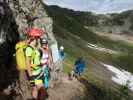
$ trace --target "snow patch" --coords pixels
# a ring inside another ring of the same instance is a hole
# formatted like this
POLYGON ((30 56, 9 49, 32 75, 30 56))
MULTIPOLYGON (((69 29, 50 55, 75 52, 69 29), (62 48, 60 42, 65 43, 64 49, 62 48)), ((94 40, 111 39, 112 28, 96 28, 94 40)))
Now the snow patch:
POLYGON ((98 46, 94 44, 88 43, 88 45, 87 45, 89 48, 97 50, 102 52, 106 52, 111 54, 115 53, 115 54, 119 52, 113 51, 113 50, 101 47, 98 46))
POLYGON ((106 64, 102 63, 102 65, 103 65, 109 70, 115 74, 115 76, 112 76, 112 80, 116 83, 122 85, 126 85, 128 82, 129 88, 129 89, 133 91, 133 74, 127 71, 123 70, 121 70, 111 65, 106 64))

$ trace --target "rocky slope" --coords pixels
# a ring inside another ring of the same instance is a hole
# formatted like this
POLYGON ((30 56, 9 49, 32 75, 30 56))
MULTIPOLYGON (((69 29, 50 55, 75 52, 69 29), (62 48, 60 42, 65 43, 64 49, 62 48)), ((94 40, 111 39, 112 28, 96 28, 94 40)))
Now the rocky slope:
POLYGON ((12 64, 13 60, 13 53, 15 52, 14 47, 19 38, 18 31, 18 25, 16 23, 15 19, 13 15, 13 12, 10 7, 7 1, 5 0, 0 0, 0 58, 1 56, 0 63, 1 72, 0 75, 0 90, 4 90, 2 89, 5 88, 15 80, 18 76, 17 72, 16 74, 16 69, 13 63, 12 64))
MULTIPOLYGON (((1 72, 0 75, 0 98, 3 100, 4 95, 5 91, 8 95, 10 91, 13 87, 15 89, 17 86, 16 81, 20 80, 20 88, 22 89, 23 99, 25 100, 30 92, 28 86, 26 89, 23 82, 24 81, 20 79, 21 74, 20 76, 18 72, 16 69, 15 60, 13 56, 15 52, 15 44, 20 40, 24 39, 25 38, 24 31, 25 33, 25 28, 34 26, 35 27, 43 29, 47 34, 49 38, 49 43, 52 44, 57 44, 52 32, 52 21, 50 17, 49 18, 44 8, 43 2, 40 0, 0 0, 0 58, 1 56, 0 63, 1 72)), ((14 99, 11 97, 13 96, 9 97, 9 100, 14 99)), ((24 77, 23 74, 22 77, 24 77)))

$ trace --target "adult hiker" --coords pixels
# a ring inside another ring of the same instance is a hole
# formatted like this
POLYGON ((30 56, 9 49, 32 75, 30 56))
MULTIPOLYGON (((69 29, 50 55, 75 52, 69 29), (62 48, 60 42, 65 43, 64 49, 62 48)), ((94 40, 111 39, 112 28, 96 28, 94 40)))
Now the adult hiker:
POLYGON ((62 72, 63 70, 63 62, 65 54, 64 53, 64 47, 62 46, 60 46, 59 51, 59 55, 58 68, 56 68, 60 71, 58 72, 62 72))
POLYGON ((26 100, 32 98, 31 91, 32 91, 30 87, 29 89, 29 81, 27 79, 27 69, 26 62, 25 51, 27 47, 29 42, 30 42, 30 37, 29 39, 21 41, 20 41, 17 43, 15 49, 16 47, 16 55, 15 53, 16 59, 16 63, 17 65, 16 66, 18 70, 19 74, 19 79, 18 84, 19 82, 19 86, 21 89, 21 91, 23 95, 23 99, 26 100))
POLYGON ((32 85, 32 95, 34 99, 37 99, 39 94, 38 93, 40 89, 44 91, 41 92, 45 93, 45 90, 43 88, 43 83, 42 79, 43 75, 43 72, 40 66, 40 53, 38 49, 38 47, 40 35, 42 31, 37 29, 32 29, 28 31, 29 33, 27 34, 31 37, 29 37, 30 39, 29 44, 25 50, 26 60, 26 65, 29 78, 32 85))
POLYGON ((77 60, 75 61, 74 68, 74 73, 76 76, 80 76, 83 72, 85 67, 85 62, 82 57, 81 57, 77 58, 77 60))
POLYGON ((42 52, 41 63, 44 74, 43 79, 45 89, 49 88, 48 87, 49 73, 50 68, 51 70, 52 60, 52 59, 50 51, 48 47, 48 43, 47 39, 43 38, 41 40, 41 50, 42 52))
POLYGON ((60 46, 59 53, 61 61, 65 60, 64 59, 65 54, 64 53, 64 47, 62 46, 60 46))

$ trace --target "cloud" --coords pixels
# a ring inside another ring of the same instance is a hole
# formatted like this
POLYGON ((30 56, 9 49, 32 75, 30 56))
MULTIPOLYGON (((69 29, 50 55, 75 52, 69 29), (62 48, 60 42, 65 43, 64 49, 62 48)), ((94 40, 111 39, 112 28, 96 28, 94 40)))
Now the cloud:
POLYGON ((49 5, 56 5, 66 8, 68 8, 81 11, 92 11, 98 13, 108 13, 115 12, 119 12, 124 10, 133 9, 133 0, 44 0, 45 3, 49 5))

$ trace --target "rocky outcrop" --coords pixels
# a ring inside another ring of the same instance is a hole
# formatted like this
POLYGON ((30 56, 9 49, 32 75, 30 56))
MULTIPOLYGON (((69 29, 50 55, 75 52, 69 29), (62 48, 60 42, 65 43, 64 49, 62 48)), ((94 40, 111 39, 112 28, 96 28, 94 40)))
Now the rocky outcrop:
POLYGON ((35 27, 44 29, 48 34, 50 39, 54 42, 56 42, 56 41, 53 35, 52 28, 52 23, 53 23, 51 18, 49 17, 48 16, 44 8, 44 4, 43 4, 42 0, 14 0, 16 1, 12 0, 9 0, 9 4, 11 9, 12 9, 14 17, 18 26, 19 26, 18 29, 19 32, 22 37, 22 33, 23 33, 25 28, 30 27, 28 26, 33 25, 35 27))
POLYGON ((57 58, 53 58, 53 62, 54 60, 56 63, 57 59, 55 59, 60 57, 57 57, 58 51, 57 47, 57 42, 53 34, 53 26, 52 28, 53 23, 52 19, 48 16, 45 9, 43 8, 45 8, 45 4, 44 4, 43 0, 17 0, 13 2, 14 1, 10 0, 9 3, 11 9, 12 9, 14 16, 14 17, 16 20, 17 26, 18 24, 18 29, 21 39, 24 37, 24 29, 28 27, 32 27, 31 26, 43 29, 46 33, 47 36, 48 34, 49 43, 54 57, 55 55, 56 57, 57 58), (54 52, 55 51, 57 52, 54 52))
POLYGON ((18 27, 16 23, 15 19, 13 15, 13 13, 9 6, 7 1, 5 0, 0 0, 0 71, 1 69, 0 76, 0 90, 2 90, 8 86, 10 84, 16 79, 17 79, 18 75, 17 77, 16 69, 13 63, 12 64, 13 60, 13 53, 15 52, 14 47, 16 43, 17 42, 19 37, 18 35, 18 31, 17 29, 18 27))
MULTIPOLYGON (((2 72, 0 74, 0 91, 5 91, 3 90, 8 91, 8 89, 11 89, 12 84, 16 82, 19 78, 19 75, 16 69, 13 55, 15 52, 15 45, 20 39, 24 39, 25 37, 25 33, 24 35, 25 28, 33 26, 34 27, 40 28, 46 31, 46 32, 48 36, 50 46, 51 44, 51 49, 53 44, 56 49, 57 49, 57 44, 56 40, 53 35, 52 29, 52 25, 53 23, 51 19, 47 14, 44 8, 44 5, 42 0, 0 0, 0 58, 0 68, 2 72)), ((22 95, 21 96, 25 97, 28 95, 22 95)), ((1 92, 0 93, 0 100, 1 98, 1 92)), ((9 99, 11 100, 10 96, 9 99)), ((3 97, 2 100, 4 100, 3 97)), ((22 85, 24 85, 23 83, 22 85)))

